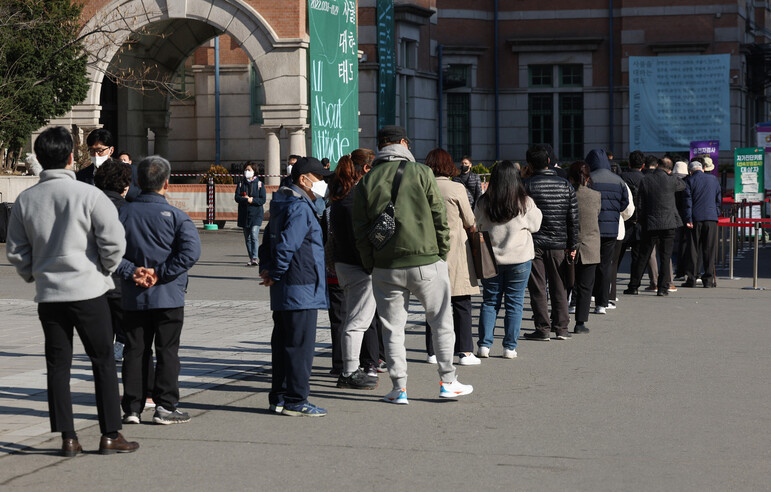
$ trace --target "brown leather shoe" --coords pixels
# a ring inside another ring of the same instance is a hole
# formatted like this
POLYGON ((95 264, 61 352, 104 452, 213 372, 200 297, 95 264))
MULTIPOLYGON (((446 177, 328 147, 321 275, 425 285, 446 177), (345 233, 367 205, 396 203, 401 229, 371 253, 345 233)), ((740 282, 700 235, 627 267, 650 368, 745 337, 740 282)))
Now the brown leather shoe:
POLYGON ((139 444, 136 442, 128 442, 119 432, 117 438, 112 439, 104 435, 101 437, 99 449, 99 454, 104 455, 118 453, 126 453, 133 452, 139 448, 139 444))
POLYGON ((65 457, 73 457, 82 452, 82 448, 77 439, 63 439, 62 447, 61 451, 61 455, 65 457))

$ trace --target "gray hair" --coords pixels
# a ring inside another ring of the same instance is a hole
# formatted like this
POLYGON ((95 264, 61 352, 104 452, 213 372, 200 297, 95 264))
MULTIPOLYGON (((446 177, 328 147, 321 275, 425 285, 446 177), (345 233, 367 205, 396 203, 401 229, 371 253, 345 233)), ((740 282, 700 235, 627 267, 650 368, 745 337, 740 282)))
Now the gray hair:
POLYGON ((137 173, 137 179, 139 186, 143 192, 155 192, 161 190, 165 182, 169 179, 171 168, 169 161, 158 155, 151 155, 141 160, 138 166, 137 173))

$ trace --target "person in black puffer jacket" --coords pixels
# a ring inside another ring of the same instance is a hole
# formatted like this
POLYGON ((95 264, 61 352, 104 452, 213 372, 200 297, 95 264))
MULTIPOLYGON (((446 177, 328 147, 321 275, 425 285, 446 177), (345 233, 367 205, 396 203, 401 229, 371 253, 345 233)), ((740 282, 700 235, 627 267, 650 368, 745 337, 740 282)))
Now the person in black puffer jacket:
POLYGON ((604 314, 609 302, 609 297, 616 243, 619 232, 620 214, 625 213, 630 213, 634 206, 629 199, 629 192, 625 182, 620 176, 612 172, 610 163, 605 151, 601 149, 595 149, 588 153, 585 160, 589 166, 594 189, 602 194, 602 207, 599 217, 599 222, 601 238, 601 261, 597 269, 593 293, 595 300, 596 314, 604 314))
POLYGON ((654 245, 659 250, 661 263, 657 283, 659 296, 667 296, 671 275, 671 259, 675 229, 683 224, 676 206, 675 193, 685 189, 685 184, 680 178, 671 175, 673 168, 672 160, 666 157, 659 160, 657 169, 645 175, 639 190, 639 215, 642 225, 643 235, 641 251, 637 261, 633 266, 629 286, 623 293, 630 295, 637 295, 645 265, 654 245))
POLYGON ((568 330, 569 319, 567 294, 565 288, 566 261, 572 261, 575 257, 578 243, 579 229, 578 204, 574 188, 567 180, 558 176, 554 170, 549 168, 549 152, 544 146, 534 146, 527 150, 527 161, 535 173, 524 182, 525 189, 543 215, 540 231, 533 233, 535 252, 528 285, 534 317, 535 331, 525 335, 525 339, 548 341, 552 330, 556 332, 558 340, 564 340, 570 337, 568 330), (546 290, 547 278, 552 305, 552 313, 549 317, 546 290))

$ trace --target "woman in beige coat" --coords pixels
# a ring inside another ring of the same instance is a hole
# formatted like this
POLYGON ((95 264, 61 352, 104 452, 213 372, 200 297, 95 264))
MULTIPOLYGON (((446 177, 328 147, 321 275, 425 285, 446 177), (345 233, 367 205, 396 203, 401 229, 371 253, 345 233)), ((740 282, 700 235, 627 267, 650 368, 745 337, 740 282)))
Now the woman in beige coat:
POLYGON ((572 164, 568 171, 568 178, 576 190, 579 212, 580 240, 578 252, 575 261, 575 284, 573 290, 576 302, 575 309, 575 324, 574 333, 588 333, 590 329, 585 326, 588 317, 592 290, 595 279, 595 272, 601 258, 600 249, 600 232, 598 220, 601 208, 601 193, 591 189, 590 169, 587 163, 583 161, 577 161, 572 164))
MULTIPOLYGON (((459 172, 449 153, 439 148, 430 151, 424 163, 433 170, 446 207, 450 241, 450 248, 447 259, 451 288, 451 300, 455 333, 455 353, 459 355, 459 365, 476 365, 481 362, 473 353, 472 324, 472 310, 471 295, 479 293, 473 267, 473 263, 467 231, 474 230, 474 215, 464 186, 451 180, 459 172)), ((429 363, 436 363, 430 328, 426 324, 426 346, 429 363)))

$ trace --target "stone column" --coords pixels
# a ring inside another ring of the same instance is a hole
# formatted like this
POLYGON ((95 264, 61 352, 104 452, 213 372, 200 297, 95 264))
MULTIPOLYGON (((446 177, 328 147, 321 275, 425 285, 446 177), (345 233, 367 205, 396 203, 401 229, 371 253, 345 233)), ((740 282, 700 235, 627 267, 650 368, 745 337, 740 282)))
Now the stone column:
POLYGON ((286 127, 289 134, 289 154, 292 155, 307 156, 306 143, 306 130, 307 126, 301 126, 299 127, 286 127))
POLYGON ((155 137, 154 142, 154 153, 163 157, 170 160, 169 153, 168 137, 169 133, 169 129, 165 127, 154 127, 150 129, 153 131, 155 137))
MULTIPOLYGON (((279 128, 271 127, 262 127, 266 134, 265 157, 265 170, 267 175, 276 175, 280 174, 281 168, 280 145, 279 138, 279 128)), ((280 185, 280 178, 276 177, 270 177, 265 180, 267 185, 280 185)))

